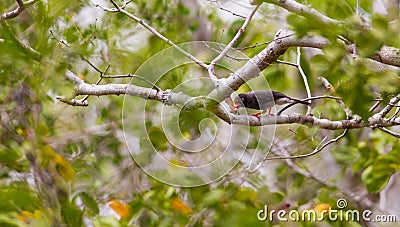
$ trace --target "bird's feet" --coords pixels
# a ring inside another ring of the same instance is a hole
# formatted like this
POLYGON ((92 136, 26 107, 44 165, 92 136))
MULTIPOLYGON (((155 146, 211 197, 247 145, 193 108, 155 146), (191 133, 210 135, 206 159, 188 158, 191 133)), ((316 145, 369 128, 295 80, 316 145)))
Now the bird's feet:
POLYGON ((263 114, 263 112, 261 112, 259 113, 250 115, 256 117, 260 122, 261 118, 261 114, 263 114))

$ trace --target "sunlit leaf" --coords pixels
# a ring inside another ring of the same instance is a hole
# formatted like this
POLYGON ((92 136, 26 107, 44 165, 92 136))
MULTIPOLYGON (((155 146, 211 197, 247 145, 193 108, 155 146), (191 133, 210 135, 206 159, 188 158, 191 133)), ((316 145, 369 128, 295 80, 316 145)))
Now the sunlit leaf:
POLYGON ((173 210, 181 213, 185 215, 189 215, 193 212, 190 206, 189 206, 181 200, 178 198, 173 198, 171 201, 171 206, 173 210))
POLYGON ((118 200, 113 199, 108 202, 108 206, 109 206, 122 218, 127 218, 130 214, 131 213, 129 205, 119 200, 118 200))

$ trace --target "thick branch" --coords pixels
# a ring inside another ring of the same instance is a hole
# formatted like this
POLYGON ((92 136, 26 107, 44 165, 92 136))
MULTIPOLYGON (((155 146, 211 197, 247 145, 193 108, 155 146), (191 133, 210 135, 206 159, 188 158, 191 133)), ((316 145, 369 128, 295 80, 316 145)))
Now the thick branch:
MULTIPOLYGON (((139 97, 146 99, 158 100, 159 101, 164 102, 163 95, 166 91, 150 88, 142 87, 130 84, 110 84, 102 85, 92 84, 88 84, 81 79, 71 71, 67 71, 64 75, 66 79, 73 83, 74 87, 75 95, 93 95, 97 96, 110 95, 120 95, 122 94, 139 97)), ((164 104, 171 105, 177 104, 181 105, 185 105, 185 109, 193 109, 203 107, 205 106, 204 100, 200 97, 192 97, 182 93, 169 92, 168 100, 164 104)), ((62 102, 69 104, 70 101, 63 99, 62 102)))
POLYGON ((220 80, 221 85, 208 96, 214 100, 221 101, 228 97, 232 92, 238 89, 241 85, 250 80, 258 76, 260 72, 274 62, 276 62, 280 56, 284 54, 286 50, 290 47, 296 46, 305 47, 322 48, 328 45, 329 41, 325 38, 318 36, 307 36, 300 38, 293 36, 294 32, 285 29, 278 31, 273 42, 272 42, 263 50, 258 54, 251 59, 243 66, 239 69, 233 73, 232 73, 230 77, 225 80, 220 80))
MULTIPOLYGON (((308 47, 321 49, 329 45, 331 43, 326 38, 319 36, 306 36, 298 38, 292 34, 296 34, 288 29, 283 29, 278 31, 273 42, 272 42, 264 49, 250 60, 243 66, 232 74, 230 77, 225 80, 220 80, 222 85, 210 96, 213 99, 221 101, 229 96, 234 91, 238 89, 244 83, 258 76, 260 72, 274 62, 276 62, 280 56, 284 54, 289 47, 308 47)), ((400 57, 398 59, 388 54, 389 55, 378 55, 381 57, 380 62, 386 62, 384 63, 400 67, 400 57)), ((390 49, 395 52, 395 48, 390 48, 383 46, 379 52, 390 49)), ((400 50, 396 49, 399 53, 400 53, 400 50)))
POLYGON ((379 62, 389 65, 400 67, 400 49, 388 46, 383 46, 370 58, 372 59, 379 62))
MULTIPOLYGON (((326 25, 339 23, 339 21, 333 19, 328 17, 323 14, 322 14, 313 8, 312 7, 303 5, 293 0, 264 0, 263 2, 274 4, 283 8, 284 8, 290 12, 303 16, 314 21, 317 21, 326 25)), ((261 2, 259 1, 249 1, 252 3, 261 2)))
POLYGON ((17 17, 19 15, 27 8, 31 5, 32 5, 39 0, 31 0, 24 2, 23 2, 20 0, 17 1, 18 6, 17 8, 9 12, 4 13, 0 15, 0 19, 9 19, 17 17))
POLYGON ((70 71, 66 71, 65 77, 69 80, 74 84, 75 94, 78 95, 94 95, 98 96, 115 94, 114 95, 128 94, 126 95, 137 96, 142 98, 151 99, 155 99, 161 101, 161 94, 158 94, 157 90, 150 88, 140 87, 135 85, 123 84, 108 84, 104 85, 88 84, 81 79, 70 71))
POLYGON ((384 127, 400 125, 400 118, 395 121, 391 121, 386 119, 381 119, 378 121, 370 120, 366 122, 359 121, 358 119, 342 120, 335 121, 327 119, 321 119, 314 116, 306 115, 294 114, 284 115, 262 116, 260 120, 254 116, 242 115, 235 115, 230 113, 226 111, 221 107, 215 109, 214 113, 223 120, 231 124, 253 126, 258 126, 280 124, 291 124, 295 123, 305 125, 316 126, 320 128, 331 130, 346 129, 350 129, 361 128, 379 125, 380 126, 384 127))
MULTIPOLYGON (((327 26, 334 24, 342 23, 341 22, 331 18, 319 12, 310 6, 304 5, 293 0, 250 0, 250 4, 256 5, 260 4, 264 2, 276 5, 280 7, 284 8, 290 12, 303 16, 309 19, 314 23, 316 21, 327 26)), ((400 67, 400 49, 392 47, 386 46, 384 45, 372 56, 370 58, 376 61, 386 64, 394 66, 400 67)), ((355 45, 349 45, 349 52, 355 54, 355 45)))
MULTIPOLYGON (((86 83, 76 75, 70 71, 66 71, 65 77, 74 84, 75 95, 119 95, 124 94, 139 97, 146 99, 151 99, 160 101, 168 105, 176 104, 183 105, 185 110, 191 110, 199 108, 211 108, 215 115, 223 120, 231 124, 254 126, 281 124, 291 124, 295 123, 299 124, 316 126, 325 129, 331 130, 360 128, 372 126, 379 127, 386 127, 400 125, 400 119, 396 119, 392 120, 388 119, 374 119, 370 118, 368 122, 364 123, 356 119, 334 121, 326 119, 321 119, 313 116, 307 115, 292 114, 288 115, 264 116, 259 120, 255 116, 239 115, 234 115, 220 105, 216 105, 213 101, 204 97, 192 97, 182 93, 174 93, 169 90, 165 91, 128 84, 109 84, 105 85, 89 84, 86 83)), ((70 101, 63 99, 61 100, 64 102, 71 105, 79 105, 82 103, 77 103, 77 100, 70 101)))

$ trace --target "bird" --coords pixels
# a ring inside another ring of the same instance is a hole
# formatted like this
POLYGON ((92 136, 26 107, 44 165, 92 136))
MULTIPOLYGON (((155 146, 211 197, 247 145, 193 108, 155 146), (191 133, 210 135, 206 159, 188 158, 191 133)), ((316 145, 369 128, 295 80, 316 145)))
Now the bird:
POLYGON ((279 92, 270 90, 255 90, 245 93, 239 94, 234 103, 234 109, 237 110, 241 107, 245 107, 251 109, 262 110, 262 112, 255 114, 251 114, 259 119, 260 119, 260 115, 264 113, 268 110, 268 114, 270 115, 271 107, 277 105, 281 105, 293 103, 298 103, 306 105, 310 105, 310 103, 308 102, 293 98, 279 92))

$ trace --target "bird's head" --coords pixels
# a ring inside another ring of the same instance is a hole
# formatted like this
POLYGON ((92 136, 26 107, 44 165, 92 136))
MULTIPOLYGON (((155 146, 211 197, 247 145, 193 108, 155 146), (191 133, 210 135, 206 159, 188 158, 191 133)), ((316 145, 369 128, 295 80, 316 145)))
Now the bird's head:
POLYGON ((239 94, 238 97, 237 96, 234 103, 234 107, 237 111, 240 107, 245 107, 245 106, 247 102, 248 95, 246 94, 239 94))

